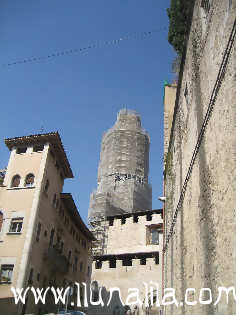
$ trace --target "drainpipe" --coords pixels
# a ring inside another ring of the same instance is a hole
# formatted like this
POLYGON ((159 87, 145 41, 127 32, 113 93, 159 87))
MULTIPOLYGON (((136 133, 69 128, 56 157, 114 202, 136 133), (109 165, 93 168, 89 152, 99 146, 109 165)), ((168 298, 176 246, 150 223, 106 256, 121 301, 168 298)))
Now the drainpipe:
MULTIPOLYGON (((162 298, 164 295, 164 286, 165 288, 164 283, 164 260, 165 262, 164 256, 164 252, 165 236, 165 202, 163 202, 163 209, 162 213, 163 217, 163 241, 162 258, 162 298)), ((165 196, 165 176, 163 176, 163 196, 165 196)))
MULTIPOLYGON (((164 261, 165 261, 164 257, 165 253, 164 253, 165 235, 165 202, 163 202, 163 208, 162 212, 163 218, 163 241, 162 258, 162 299, 164 295, 164 291, 165 285, 164 286, 165 280, 165 276, 164 261)), ((164 83, 164 94, 163 98, 164 110, 163 112, 165 112, 165 87, 169 85, 168 81, 165 80, 164 83)), ((164 171, 163 173, 163 196, 166 196, 165 191, 165 173, 164 171)), ((163 161, 164 166, 163 168, 165 172, 165 166, 164 162, 163 161)), ((165 118, 164 116, 164 120, 165 122, 165 118)), ((163 136, 165 137, 165 135, 163 136)), ((164 139, 165 142, 165 138, 164 139)))

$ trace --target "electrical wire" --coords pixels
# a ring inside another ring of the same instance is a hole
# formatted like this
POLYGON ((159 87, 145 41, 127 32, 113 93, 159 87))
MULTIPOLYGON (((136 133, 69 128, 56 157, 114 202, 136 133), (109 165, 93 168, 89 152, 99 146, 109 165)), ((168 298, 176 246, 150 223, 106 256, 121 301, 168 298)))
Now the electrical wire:
POLYGON ((79 53, 83 53, 92 49, 99 48, 110 45, 117 45, 123 42, 124 41, 126 41, 134 39, 141 40, 152 35, 153 34, 161 31, 167 29, 167 27, 162 27, 162 28, 149 31, 147 31, 139 33, 135 33, 121 37, 121 38, 101 42, 97 42, 84 47, 66 50, 61 51, 49 54, 50 55, 45 56, 33 57, 27 58, 13 62, 7 63, 8 64, 3 64, 2 67, 8 67, 17 65, 22 64, 29 63, 56 58, 61 57, 66 55, 70 55, 79 53))
MULTIPOLYGON (((84 47, 71 49, 60 51, 46 55, 47 56, 38 56, 26 58, 12 62, 6 63, 7 64, 2 64, 1 67, 8 67, 29 63, 49 60, 67 55, 71 55, 86 52, 92 49, 100 48, 111 45, 117 45, 124 41, 126 41, 134 39, 139 39, 141 40, 149 36, 149 37, 155 33, 161 32, 162 30, 166 30, 169 28, 167 27, 161 27, 161 28, 143 32, 130 34, 117 39, 110 40, 101 42, 96 42, 87 46, 84 47)), ((206 17, 200 18, 194 18, 192 19, 193 21, 198 20, 207 19, 207 15, 206 17)), ((217 15, 220 13, 228 11, 229 10, 221 10, 214 14, 217 15)), ((231 10, 235 9, 236 7, 232 7, 231 10)))
POLYGON ((173 218, 169 232, 167 235, 166 241, 163 250, 164 254, 168 248, 168 244, 173 234, 175 225, 177 220, 178 213, 182 206, 185 194, 189 180, 191 176, 194 164, 203 138, 214 107, 217 97, 220 88, 225 75, 226 69, 233 46, 235 38, 236 32, 236 20, 235 18, 233 27, 231 32, 229 38, 223 57, 217 77, 210 99, 207 111, 205 115, 203 123, 193 152, 191 160, 185 180, 183 185, 181 191, 177 206, 174 212, 173 218))

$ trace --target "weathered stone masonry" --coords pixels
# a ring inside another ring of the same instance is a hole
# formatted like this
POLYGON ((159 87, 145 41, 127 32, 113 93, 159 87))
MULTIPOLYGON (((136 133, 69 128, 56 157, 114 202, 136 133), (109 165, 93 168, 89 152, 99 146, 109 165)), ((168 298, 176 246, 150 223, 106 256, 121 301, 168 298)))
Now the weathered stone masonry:
MULTIPOLYGON (((165 287, 171 287, 176 289, 176 294, 179 301, 184 301, 184 295, 187 288, 196 288, 196 295, 189 298, 198 301, 200 288, 210 288, 213 295, 213 302, 217 300, 219 286, 236 286, 236 253, 235 248, 236 240, 235 177, 236 179, 235 148, 236 89, 235 84, 236 73, 235 68, 235 44, 234 44, 220 89, 196 159, 174 230, 164 257, 164 275, 165 287)), ((165 206, 165 237, 168 235, 180 194, 208 105, 227 43, 233 26, 235 15, 235 1, 210 1, 210 9, 207 13, 202 6, 202 1, 195 1, 194 13, 189 37, 181 84, 175 110, 168 154, 169 159, 168 168, 165 173, 165 191, 167 200, 165 206)), ((185 306, 177 308, 173 306, 166 308, 165 314, 221 314, 228 315, 236 313, 236 305, 234 300, 229 298, 229 305, 223 297, 222 302, 214 306, 213 303, 204 306, 199 303, 193 307, 185 306)))

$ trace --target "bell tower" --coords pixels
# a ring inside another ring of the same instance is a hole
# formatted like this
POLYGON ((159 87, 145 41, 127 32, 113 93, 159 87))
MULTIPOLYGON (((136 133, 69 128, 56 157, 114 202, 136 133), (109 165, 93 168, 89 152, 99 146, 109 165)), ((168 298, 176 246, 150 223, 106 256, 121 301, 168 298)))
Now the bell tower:
POLYGON ((147 210, 151 210, 152 206, 152 189, 148 182, 149 162, 149 149, 150 141, 148 133, 142 128, 140 115, 134 111, 126 109, 122 109, 117 115, 117 119, 114 126, 105 133, 102 139, 100 158, 98 173, 97 190, 91 194, 90 202, 89 215, 90 220, 95 217, 100 216, 106 216, 147 210))

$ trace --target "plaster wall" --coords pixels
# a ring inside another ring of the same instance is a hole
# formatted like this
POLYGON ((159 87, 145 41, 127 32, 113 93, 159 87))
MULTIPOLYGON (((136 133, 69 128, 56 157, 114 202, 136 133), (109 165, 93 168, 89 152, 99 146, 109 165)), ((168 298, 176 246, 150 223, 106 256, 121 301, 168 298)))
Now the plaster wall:
MULTIPOLYGON (((75 223, 70 211, 63 203, 60 195, 63 189, 64 179, 55 155, 50 153, 49 145, 45 143, 43 151, 39 152, 33 152, 32 147, 28 147, 26 153, 16 154, 16 149, 12 149, 5 178, 4 185, 0 187, 0 208, 3 213, 3 224, 0 233, 0 265, 7 264, 14 265, 12 279, 11 283, 0 283, 0 312, 10 315, 17 315, 22 313, 22 304, 15 305, 13 299, 13 294, 11 291, 11 287, 25 288, 30 285, 41 288, 45 288, 52 285, 61 287, 76 282, 89 282, 91 272, 88 268, 89 264, 88 259, 89 251, 91 247, 91 242, 84 233, 82 228, 75 223), (52 246, 58 242, 58 237, 64 242, 61 254, 55 257, 56 260, 64 255, 69 263, 67 270, 63 271, 57 268, 53 262, 48 257, 48 252, 51 229, 55 230, 52 246), (17 217, 23 218, 23 226, 21 233, 9 234, 11 219, 17 217), (26 175, 32 172, 35 176, 34 185, 31 187, 25 187, 24 182, 26 175), (20 187, 10 188, 12 177, 17 174, 21 175, 20 187), (30 269, 33 269, 32 280, 29 284, 30 269), (49 180, 49 186, 47 192, 45 189, 46 181, 49 180), (77 268, 75 268, 75 257, 78 257, 77 268), (39 223, 41 224, 41 229, 39 234, 37 235, 39 223), (70 262, 68 259, 69 250, 71 253, 70 262), (54 196, 56 196, 58 202, 54 203, 54 196), (73 227, 75 234, 71 233, 73 227)), ((35 305, 33 295, 29 294, 26 305, 25 310, 28 313, 46 312, 50 310, 57 311, 57 306, 53 305, 54 301, 50 296, 45 305, 39 304, 35 305)))

